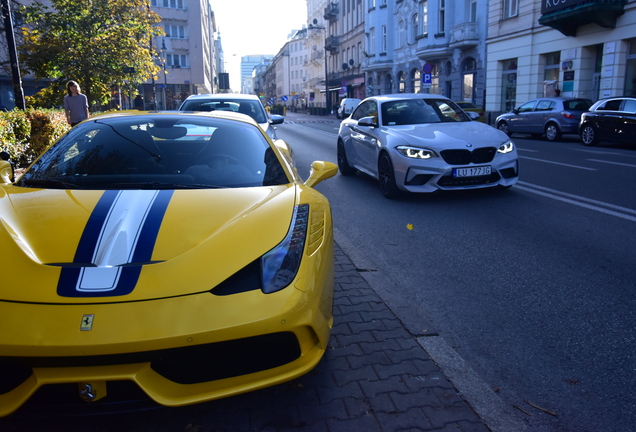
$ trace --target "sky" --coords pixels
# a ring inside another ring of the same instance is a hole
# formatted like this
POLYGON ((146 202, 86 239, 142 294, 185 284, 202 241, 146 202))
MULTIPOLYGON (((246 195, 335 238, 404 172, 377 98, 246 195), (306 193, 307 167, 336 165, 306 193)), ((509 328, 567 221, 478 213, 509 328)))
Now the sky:
POLYGON ((226 72, 230 73, 230 85, 233 90, 240 90, 240 60, 242 56, 253 55, 275 55, 285 43, 292 30, 300 30, 307 20, 307 5, 305 0, 277 0, 273 1, 259 0, 211 0, 212 9, 215 15, 217 30, 220 34, 226 64, 225 65, 226 72))

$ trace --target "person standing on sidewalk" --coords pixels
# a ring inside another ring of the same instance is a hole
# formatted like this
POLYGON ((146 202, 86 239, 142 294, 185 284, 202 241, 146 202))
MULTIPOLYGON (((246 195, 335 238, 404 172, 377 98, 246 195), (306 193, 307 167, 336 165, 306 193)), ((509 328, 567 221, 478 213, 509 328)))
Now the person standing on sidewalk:
POLYGON ((72 127, 89 117, 88 104, 87 98, 81 91, 79 84, 75 81, 72 80, 67 83, 67 94, 64 98, 64 107, 66 114, 67 121, 72 127))

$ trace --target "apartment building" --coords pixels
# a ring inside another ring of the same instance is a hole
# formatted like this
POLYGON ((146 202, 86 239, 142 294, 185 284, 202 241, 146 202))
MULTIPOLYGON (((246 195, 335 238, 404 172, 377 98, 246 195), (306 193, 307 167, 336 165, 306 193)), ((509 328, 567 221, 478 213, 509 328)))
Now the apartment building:
POLYGON ((151 0, 151 9, 163 18, 159 25, 163 27, 166 35, 152 41, 159 54, 158 63, 163 67, 158 80, 150 80, 143 84, 142 91, 146 108, 176 110, 183 100, 191 94, 213 93, 215 89, 215 80, 218 75, 216 56, 221 54, 216 51, 220 45, 215 42, 216 22, 209 0, 151 0))

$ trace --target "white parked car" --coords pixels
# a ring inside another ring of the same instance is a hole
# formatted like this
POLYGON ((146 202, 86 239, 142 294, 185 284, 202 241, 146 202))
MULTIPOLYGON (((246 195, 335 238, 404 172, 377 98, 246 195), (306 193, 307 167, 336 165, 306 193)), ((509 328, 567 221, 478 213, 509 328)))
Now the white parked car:
POLYGON ((497 187, 508 188, 518 181, 519 170, 517 150, 512 140, 504 133, 483 123, 475 121, 452 101, 444 96, 428 94, 394 94, 366 98, 360 103, 349 118, 341 123, 338 136, 337 151, 338 166, 342 175, 352 175, 360 171, 379 180, 382 193, 388 198, 398 197, 403 192, 428 193, 440 190, 452 190, 497 187))
POLYGON ((270 138, 277 139, 275 125, 284 123, 284 117, 279 115, 268 115, 258 96, 249 94, 216 93, 218 94, 201 94, 189 96, 181 105, 178 110, 181 111, 206 112, 217 111, 228 111, 241 113, 249 116, 254 119, 270 138))

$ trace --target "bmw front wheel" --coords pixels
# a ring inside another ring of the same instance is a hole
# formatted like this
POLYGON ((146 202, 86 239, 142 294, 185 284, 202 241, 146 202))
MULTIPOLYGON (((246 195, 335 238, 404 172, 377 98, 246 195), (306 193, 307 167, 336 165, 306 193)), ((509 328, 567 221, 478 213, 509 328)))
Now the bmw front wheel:
POLYGON ((380 188, 383 195, 387 198, 391 199, 396 198, 400 195, 400 191, 397 186, 395 179, 395 176, 392 163, 387 153, 382 153, 378 163, 378 173, 380 184, 380 188))

